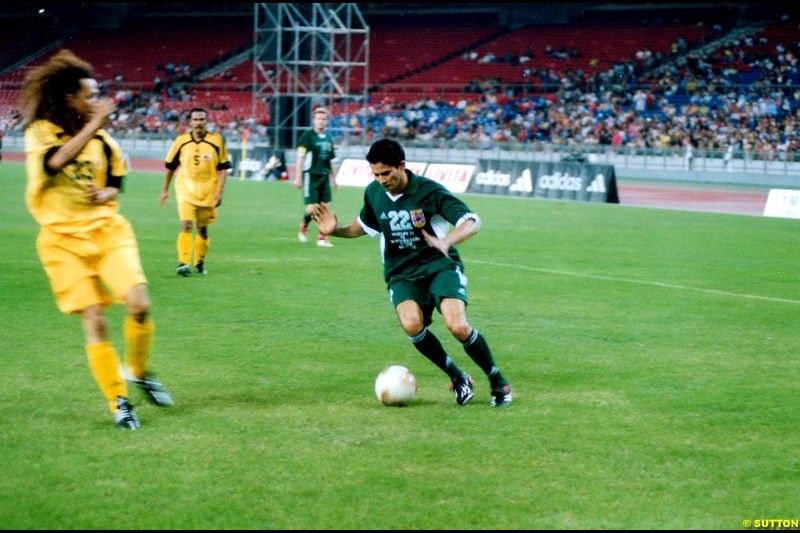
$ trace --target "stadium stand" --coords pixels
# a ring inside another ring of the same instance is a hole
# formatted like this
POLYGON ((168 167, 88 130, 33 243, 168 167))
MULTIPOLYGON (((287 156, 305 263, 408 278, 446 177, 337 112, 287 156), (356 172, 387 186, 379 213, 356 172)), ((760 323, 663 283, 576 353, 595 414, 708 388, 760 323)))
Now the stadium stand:
MULTIPOLYGON (((709 10, 670 16, 612 11, 559 24, 493 18, 479 25, 472 19, 459 27, 438 17, 403 20, 391 16, 377 17, 371 24, 369 102, 336 105, 332 130, 360 136, 391 135, 418 142, 461 141, 473 143, 540 142, 583 146, 682 147, 688 142, 701 149, 725 151, 730 143, 765 157, 787 157, 799 147, 794 113, 798 108, 798 21, 785 14, 764 12, 761 24, 709 10)), ((184 112, 196 105, 208 107, 219 127, 235 133, 246 126, 262 133, 270 118, 262 108, 252 117, 252 64, 242 52, 252 38, 252 24, 241 10, 236 23, 218 25, 189 21, 179 4, 164 4, 168 23, 150 24, 140 19, 133 27, 85 28, 53 37, 18 67, 8 58, 0 77, 0 115, 12 128, 16 96, 25 73, 59 47, 68 47, 95 65, 107 91, 121 102, 120 119, 114 125, 123 135, 172 136, 184 112), (223 71, 206 76, 206 69, 223 60, 229 61, 223 71)), ((0 57, 17 58, 21 52, 3 44, 0 57)))

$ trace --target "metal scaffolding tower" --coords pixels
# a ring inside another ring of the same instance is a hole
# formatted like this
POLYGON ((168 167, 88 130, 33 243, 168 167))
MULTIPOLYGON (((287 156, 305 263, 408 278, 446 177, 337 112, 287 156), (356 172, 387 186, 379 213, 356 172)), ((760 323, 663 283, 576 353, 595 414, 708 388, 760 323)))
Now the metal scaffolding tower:
MULTIPOLYGON (((259 108, 267 107, 270 113, 270 134, 273 147, 294 147, 301 132, 311 127, 311 109, 321 105, 331 108, 336 104, 342 115, 349 115, 355 106, 366 101, 368 88, 369 30, 356 4, 256 3, 254 7, 253 90, 253 114, 259 108)), ((350 133, 347 119, 341 131, 341 142, 347 143, 350 133)))

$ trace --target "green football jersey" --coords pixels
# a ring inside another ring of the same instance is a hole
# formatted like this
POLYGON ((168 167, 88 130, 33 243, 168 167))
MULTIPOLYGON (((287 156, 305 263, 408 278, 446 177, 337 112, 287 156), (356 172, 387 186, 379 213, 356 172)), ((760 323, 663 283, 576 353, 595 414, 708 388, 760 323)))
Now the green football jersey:
POLYGON ((406 170, 409 182, 402 194, 396 197, 390 196, 377 180, 367 186, 364 195, 364 203, 359 216, 359 223, 370 236, 381 234, 381 247, 385 281, 389 284, 397 280, 423 277, 456 264, 463 268, 459 254, 455 247, 450 247, 448 256, 444 256, 439 250, 428 245, 423 236, 422 230, 441 238, 448 233, 450 225, 456 226, 462 219, 473 219, 480 224, 480 219, 467 205, 439 183, 406 170))
POLYGON ((329 134, 325 133, 321 136, 312 129, 304 132, 299 139, 297 148, 299 152, 305 154, 305 158, 303 162, 303 171, 318 175, 329 175, 332 161, 335 157, 335 150, 332 138, 329 134))

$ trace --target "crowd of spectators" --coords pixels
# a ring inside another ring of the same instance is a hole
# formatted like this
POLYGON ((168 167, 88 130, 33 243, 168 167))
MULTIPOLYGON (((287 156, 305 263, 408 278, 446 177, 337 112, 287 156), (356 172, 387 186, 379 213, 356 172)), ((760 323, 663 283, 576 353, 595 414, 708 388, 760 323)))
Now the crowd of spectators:
POLYGON ((433 98, 421 98, 415 102, 397 103, 388 98, 365 105, 352 116, 340 116, 331 124, 371 138, 389 137, 424 142, 448 141, 484 148, 497 143, 519 143, 540 142, 583 147, 600 145, 651 148, 674 148, 690 146, 703 151, 724 153, 730 149, 749 153, 764 159, 786 159, 800 151, 800 67, 798 60, 800 41, 770 43, 766 37, 729 40, 707 54, 689 55, 651 71, 642 68, 641 62, 649 62, 652 56, 646 53, 591 76, 579 71, 538 70, 530 64, 533 92, 519 94, 527 87, 490 80, 471 84, 470 90, 480 92, 480 98, 449 101, 433 98))
MULTIPOLYGON (((530 72, 531 83, 508 84, 495 77, 462 89, 463 98, 421 97, 414 101, 399 101, 388 95, 375 96, 356 107, 334 106, 335 115, 329 127, 333 136, 370 141, 384 136, 419 143, 452 143, 484 148, 500 143, 547 143, 577 147, 600 146, 646 148, 674 148, 690 146, 696 150, 712 152, 743 151, 764 159, 792 159, 800 150, 800 72, 798 62, 800 40, 770 43, 765 37, 730 40, 704 54, 690 54, 653 70, 651 54, 644 53, 593 75, 580 70, 539 70, 531 60, 524 65, 530 72)), ((186 124, 187 103, 196 102, 197 87, 188 82, 168 85, 156 84, 153 90, 136 91, 120 86, 109 90, 120 106, 109 128, 116 137, 173 138, 186 124)), ((269 140, 269 116, 237 116, 223 123, 214 123, 214 97, 203 104, 212 111, 209 128, 236 140, 246 128, 253 142, 269 140)), ((14 116, 4 118, 6 130, 15 128, 14 116)))

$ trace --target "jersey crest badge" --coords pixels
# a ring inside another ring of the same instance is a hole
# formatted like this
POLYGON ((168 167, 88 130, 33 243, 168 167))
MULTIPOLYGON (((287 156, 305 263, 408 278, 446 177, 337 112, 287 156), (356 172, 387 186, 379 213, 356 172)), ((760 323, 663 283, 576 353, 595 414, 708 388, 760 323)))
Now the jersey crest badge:
POLYGON ((422 228, 426 225, 426 220, 423 209, 418 209, 416 210, 411 210, 410 213, 412 224, 417 228, 422 228))

